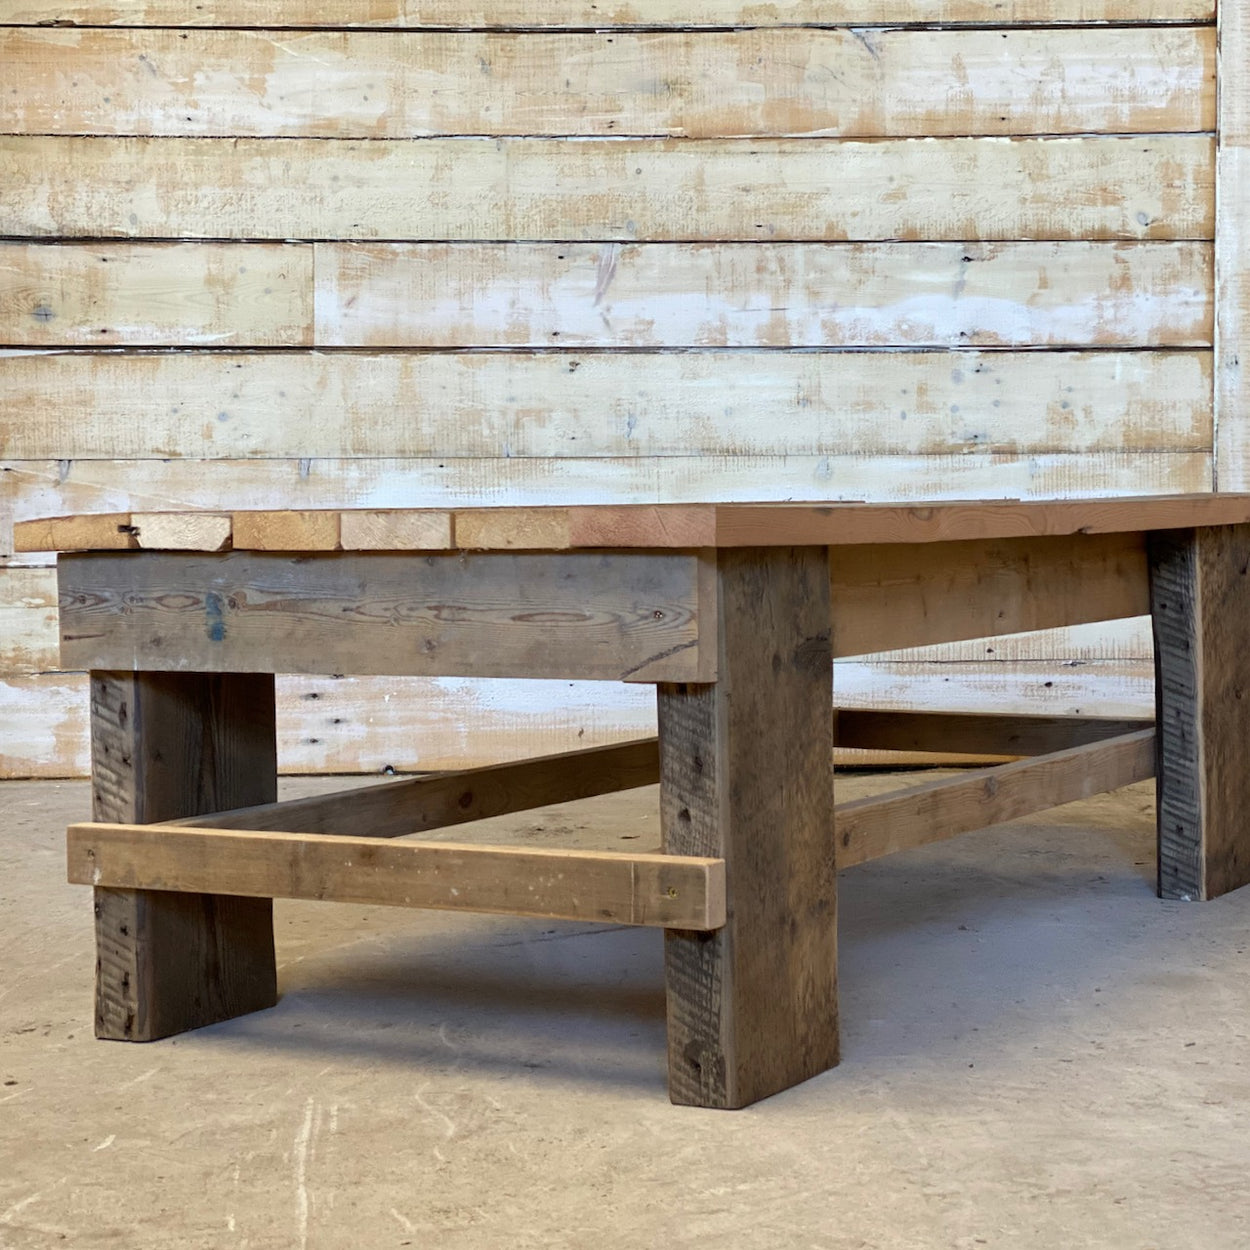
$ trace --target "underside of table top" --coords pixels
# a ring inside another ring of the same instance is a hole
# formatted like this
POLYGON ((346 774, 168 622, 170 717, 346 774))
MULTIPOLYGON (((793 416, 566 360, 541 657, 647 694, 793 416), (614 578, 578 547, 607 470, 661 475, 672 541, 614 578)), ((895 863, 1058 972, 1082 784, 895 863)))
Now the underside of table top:
POLYGON ((14 527, 16 552, 162 550, 352 551, 549 550, 608 548, 672 549, 921 543, 1052 535, 1130 532, 1238 524, 1250 521, 1250 494, 1231 493, 1062 500, 946 501, 922 504, 887 504, 811 502, 359 510, 138 512, 78 515, 20 522, 14 527))

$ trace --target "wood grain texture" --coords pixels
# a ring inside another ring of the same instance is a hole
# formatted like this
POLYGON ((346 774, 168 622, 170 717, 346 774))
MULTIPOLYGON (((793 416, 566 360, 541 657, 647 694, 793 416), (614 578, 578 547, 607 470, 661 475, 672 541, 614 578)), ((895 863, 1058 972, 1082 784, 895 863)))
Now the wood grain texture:
POLYGON ((733 552, 720 563, 720 675, 715 685, 661 685, 658 697, 661 770, 661 827, 666 852, 711 855, 726 860, 728 922, 713 936, 671 932, 665 936, 670 1096, 674 1102, 717 1107, 740 1107, 819 1073, 837 1062, 836 882, 832 844, 832 723, 827 578, 821 550, 733 552))
POLYGON ((0 179, 9 190, 0 206, 0 233, 19 237, 122 238, 610 241, 1211 239, 1213 235, 1214 144, 1210 135, 1136 137, 849 140, 587 140, 574 143, 535 139, 340 140, 11 137, 0 139, 0 179))
MULTIPOLYGON (((673 503, 706 505, 709 500, 752 502, 761 500, 812 499, 829 503, 868 497, 902 506, 902 516, 878 538, 867 531, 866 541, 934 541, 951 520, 947 510, 937 507, 936 520, 926 519, 939 501, 1045 500, 1060 497, 1086 501, 1211 491, 1212 453, 1208 451, 1175 453, 1126 452, 1038 454, 1027 458, 972 452, 936 456, 747 456, 484 459, 297 457, 274 459, 0 460, 0 552, 12 551, 12 524, 58 514, 105 514, 120 509, 263 509, 277 499, 295 508, 476 508, 485 497, 500 506, 594 506, 645 505, 664 517, 673 503)), ((710 541, 758 543, 761 527, 753 510, 727 521, 710 517, 710 541)), ((1009 507, 985 530, 968 537, 1008 537, 1032 532, 1009 507)), ((802 526, 824 544, 842 527, 803 519, 802 526)), ((47 564, 55 543, 23 557, 47 564)), ((1203 518, 1208 525, 1229 519, 1214 511, 1203 518)))
POLYGON ((1152 727, 1107 740, 1089 743, 1063 751, 928 782, 887 795, 871 797, 837 805, 834 811, 840 869, 1078 800, 1150 778, 1155 772, 1155 735, 1152 727))
POLYGON ((278 8, 269 0, 206 0, 191 7, 173 0, 4 0, 0 17, 13 24, 269 27, 555 27, 588 28, 621 27, 752 26, 827 24, 842 25, 968 22, 990 24, 1122 21, 1126 22, 1211 21, 1215 13, 1211 0, 872 0, 868 3, 827 3, 822 0, 781 0, 763 5, 754 0, 693 0, 678 7, 669 0, 555 0, 538 10, 518 0, 467 3, 463 0, 319 0, 283 0, 278 8))
POLYGON ((725 921, 724 864, 716 859, 666 855, 482 846, 452 843, 380 842, 370 838, 109 823, 70 825, 68 832, 69 881, 125 891, 204 892, 265 901, 279 897, 454 910, 707 931, 718 929, 725 921))
POLYGON ((876 711, 861 709, 836 709, 835 738, 840 748, 977 755, 1036 756, 1062 751, 1149 728, 1150 721, 1140 718, 1103 718, 1072 716, 1011 716, 994 713, 955 713, 876 711))
POLYGON ((1149 611, 1148 578, 1143 535, 1131 533, 956 542, 944 544, 897 544, 830 548, 830 561, 834 655, 842 656, 1141 615, 1149 611))
POLYGON ((1250 61, 1250 12, 1243 0, 1230 0, 1218 8, 1218 28, 1220 52, 1217 177, 1216 274, 1215 278, 1217 363, 1215 398, 1217 466, 1220 489, 1238 489, 1250 485, 1250 422, 1247 417, 1246 390, 1247 363, 1250 359, 1250 234, 1247 223, 1250 212, 1250 84, 1246 68, 1250 61))
POLYGON ((1250 688, 1250 649, 1246 645, 1246 622, 1250 617, 1250 524, 1236 527, 1165 532, 1153 535, 1151 555, 1153 612, 1157 674, 1156 692, 1160 753, 1158 792, 1159 892, 1162 898, 1209 900, 1250 882, 1250 844, 1245 815, 1250 802, 1250 772, 1246 760, 1247 728, 1246 702, 1250 688))
MULTIPOLYGON (((142 824, 199 812, 276 799, 273 680, 264 675, 143 674, 96 671, 91 677, 92 791, 94 820, 142 824)), ((240 899, 209 892, 174 895, 142 889, 97 888, 95 894, 97 955, 95 1028, 98 1037, 132 1041, 152 1040, 275 1004, 277 994, 270 899, 240 899)))
POLYGON ((57 599, 55 571, 47 568, 0 567, 0 673, 29 673, 57 668, 57 599))
POLYGON ((1098 243, 1074 241, 1025 243, 697 244, 183 244, 102 242, 79 245, 0 244, 0 341, 18 346, 168 346, 511 347, 1065 347, 1211 346, 1213 330, 1213 249, 1206 243, 1098 243))
POLYGON ((653 784, 660 780, 657 739, 651 738, 423 777, 184 819, 173 823, 190 827, 341 835, 366 838, 387 838, 434 830, 497 816, 653 784))
POLYGON ((398 556, 380 553, 305 556, 241 552, 213 555, 141 553, 122 566, 105 555, 64 556, 58 564, 63 664, 66 668, 136 667, 207 672, 262 672, 573 678, 634 681, 711 680, 715 675, 715 604, 701 594, 705 578, 698 555, 680 553, 459 554, 398 556))
POLYGON ((1207 346, 1212 340, 1212 279, 1211 245, 1200 243, 1100 243, 1076 241, 1024 243, 696 244, 316 244, 316 343, 352 347, 732 347, 1207 346))
MULTIPOLYGON (((295 676, 277 678, 281 772, 292 774, 407 772, 472 767, 654 734, 656 701, 647 686, 595 682, 449 678, 295 676)), ((845 659, 835 665, 839 704, 858 710, 1000 711, 1004 714, 1154 718, 1154 688, 1152 659, 1111 657, 1088 656, 1075 664, 1015 656, 1011 662, 845 659)), ((81 673, 0 674, 0 777, 84 777, 90 772, 86 679, 81 673)), ((841 762, 862 759, 849 748, 841 762)))
POLYGON ((660 135, 699 138, 820 135, 865 137, 1000 134, 1172 133, 1211 130, 1215 119, 1215 32, 1210 27, 1100 30, 819 30, 778 27, 714 32, 527 34, 124 29, 120 30, 0 29, 0 62, 9 66, 13 87, 0 98, 0 133, 22 134, 399 138, 448 135, 660 135))
POLYGON ((54 246, 0 242, 0 342, 11 346, 42 347, 52 346, 103 347, 151 345, 204 346, 310 346, 313 341, 313 260, 311 248, 276 244, 91 244, 54 246))
POLYGON ((1211 352, 788 353, 744 351, 727 353, 373 353, 31 354, 0 360, 0 453, 10 458, 129 459, 188 456, 216 458, 393 456, 463 458, 819 455, 926 455, 982 451, 1016 456, 1080 452, 1204 452, 1211 448, 1211 352))
MULTIPOLYGON (((968 585, 1003 573, 1025 583, 1004 590, 1004 597, 1020 593, 1030 579, 1052 578, 1046 594, 1062 593, 1062 581, 1085 576, 1092 584, 1108 582, 1108 606, 1071 604, 1072 625, 1086 612, 1107 613, 1107 619, 1144 614, 1146 601, 1138 589, 1145 532, 1189 525, 1234 526, 1250 521, 1250 493, 1197 493, 1080 500, 952 500, 920 505, 829 503, 605 505, 415 510, 418 531, 430 526, 438 540, 462 549, 564 551, 581 548, 690 549, 804 544, 831 548, 831 581, 850 602, 858 595, 871 607, 872 596, 946 576, 944 594, 966 594, 968 585)), ((334 551, 340 543, 341 525, 353 515, 332 509, 303 512, 248 511, 231 513, 229 537, 237 549, 267 550, 275 532, 308 552, 334 551)), ((62 533, 70 540, 67 551, 87 549, 96 536, 136 530, 133 513, 36 519, 15 524, 14 534, 21 552, 62 533)), ((212 521, 204 530, 216 550, 221 514, 161 514, 159 520, 181 535, 179 522, 212 521)), ((1021 620, 1008 612, 995 620, 1021 620)), ((387 514, 393 525, 404 514, 387 514)))

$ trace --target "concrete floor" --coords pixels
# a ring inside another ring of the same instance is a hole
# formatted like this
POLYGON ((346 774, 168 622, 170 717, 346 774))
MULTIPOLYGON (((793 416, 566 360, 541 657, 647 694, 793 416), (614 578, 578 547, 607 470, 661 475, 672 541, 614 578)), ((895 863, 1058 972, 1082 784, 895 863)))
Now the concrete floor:
MULTIPOLYGON (((91 1035, 92 938, 88 891, 63 884, 63 826, 87 811, 85 783, 0 784, 0 1247, 180 1247, 698 1248, 1105 1247, 1212 1250, 1250 1246, 1249 888, 1209 905, 1161 903, 1152 896, 1152 794, 1148 785, 846 872, 841 884, 842 1067, 742 1113, 672 1108, 665 1095, 663 999, 659 933, 323 904, 277 903, 281 1001, 274 1010, 149 1046, 96 1042, 91 1035)), ((517 841, 646 846, 657 841, 653 790, 490 822, 517 841)), ((896 777, 845 780, 840 796, 894 786, 896 777)))

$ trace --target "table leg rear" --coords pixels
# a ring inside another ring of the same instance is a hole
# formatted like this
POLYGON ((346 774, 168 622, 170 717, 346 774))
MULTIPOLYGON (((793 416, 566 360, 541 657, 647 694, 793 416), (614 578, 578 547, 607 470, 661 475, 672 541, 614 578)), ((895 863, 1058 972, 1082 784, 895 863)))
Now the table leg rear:
POLYGON ((1204 900, 1214 898, 1250 881, 1250 524, 1158 532, 1150 537, 1151 600, 1155 642, 1158 761, 1158 887, 1161 898, 1204 900))
MULTIPOLYGON (((276 759, 273 675, 264 674, 137 673, 100 671, 91 673, 93 814, 96 821, 147 823, 276 800, 276 759)), ((96 888, 95 897, 97 950, 96 1035, 104 1039, 150 1041, 273 1005, 277 998, 271 900, 214 895, 96 888)))

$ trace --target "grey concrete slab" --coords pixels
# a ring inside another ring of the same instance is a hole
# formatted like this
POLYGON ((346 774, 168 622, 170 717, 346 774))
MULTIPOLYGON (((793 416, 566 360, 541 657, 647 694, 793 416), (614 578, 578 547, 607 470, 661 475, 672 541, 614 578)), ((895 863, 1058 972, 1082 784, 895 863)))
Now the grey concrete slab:
MULTIPOLYGON (((841 879, 843 1066, 759 1106, 732 1114, 671 1107, 665 1098, 661 936, 656 932, 310 903, 276 904, 281 1001, 273 1010, 154 1044, 102 1043, 91 1037, 92 946, 89 892, 63 884, 63 826, 87 813, 85 783, 0 784, 0 1247, 255 1247, 625 1248, 1106 1247, 1212 1250, 1250 1246, 1250 976, 1250 889, 1209 904, 1160 903, 1153 895, 1152 795, 1147 785, 846 872, 841 879)), ((653 846, 658 838, 652 790, 484 823, 480 836, 545 844, 653 846)), ((880 777, 843 780, 841 797, 898 784, 880 777)), ((286 783, 306 791, 340 783, 286 783)))

